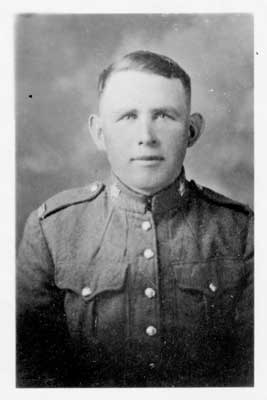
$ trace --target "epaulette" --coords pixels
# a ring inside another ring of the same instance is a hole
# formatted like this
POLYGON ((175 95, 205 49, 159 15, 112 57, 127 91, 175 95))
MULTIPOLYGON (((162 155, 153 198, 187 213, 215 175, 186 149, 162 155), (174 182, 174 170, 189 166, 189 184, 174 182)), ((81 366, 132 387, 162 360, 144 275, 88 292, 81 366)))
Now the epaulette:
POLYGON ((191 182, 190 182, 195 190, 199 192, 197 193, 202 197, 216 204, 236 209, 236 210, 250 214, 252 211, 250 207, 249 206, 231 199, 206 187, 200 185, 191 180, 191 182))
POLYGON ((41 220, 45 219, 48 216, 75 204, 84 203, 82 202, 90 201, 97 197, 104 188, 104 184, 99 182, 95 182, 87 186, 68 190, 61 192, 50 198, 39 207, 37 211, 38 217, 41 220))

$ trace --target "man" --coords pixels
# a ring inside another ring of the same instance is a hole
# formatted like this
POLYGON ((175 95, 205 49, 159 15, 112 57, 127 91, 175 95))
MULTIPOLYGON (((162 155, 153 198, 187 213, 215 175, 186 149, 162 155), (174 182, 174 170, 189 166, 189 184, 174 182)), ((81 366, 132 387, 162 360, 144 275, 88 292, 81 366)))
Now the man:
POLYGON ((200 114, 190 114, 191 89, 189 76, 177 63, 167 57, 146 51, 138 51, 125 56, 102 72, 99 81, 99 113, 89 117, 89 128, 97 147, 107 153, 112 172, 110 180, 107 184, 96 182, 86 187, 63 192, 50 199, 28 218, 18 256, 17 291, 18 307, 18 386, 74 386, 248 386, 253 384, 253 217, 250 209, 221 195, 186 180, 183 164, 187 148, 195 144, 203 129, 203 119, 200 114))

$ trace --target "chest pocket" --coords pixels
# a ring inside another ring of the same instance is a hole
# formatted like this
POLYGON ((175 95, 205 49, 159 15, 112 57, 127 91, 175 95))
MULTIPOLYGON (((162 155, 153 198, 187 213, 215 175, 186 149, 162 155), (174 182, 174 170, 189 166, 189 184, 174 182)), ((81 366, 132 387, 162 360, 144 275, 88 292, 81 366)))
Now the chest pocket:
MULTIPOLYGON (((127 271, 127 263, 104 260, 99 259, 97 262, 90 264, 71 265, 61 264, 56 266, 55 281, 58 288, 65 291, 64 307, 69 330, 72 339, 78 347, 89 342, 98 335, 98 330, 99 318, 107 322, 105 315, 99 314, 108 312, 100 305, 107 299, 119 299, 122 303, 121 295, 124 291, 127 271)), ((108 305, 113 305, 111 300, 108 305)), ((116 310, 112 310, 114 315, 116 310)))
POLYGON ((239 259, 213 259, 205 262, 185 263, 174 263, 173 267, 175 275, 176 285, 177 315, 181 325, 188 328, 192 331, 198 331, 200 327, 207 326, 208 322, 210 327, 217 329, 225 329, 225 324, 229 324, 234 317, 235 307, 240 294, 242 283, 242 274, 243 262, 239 259))

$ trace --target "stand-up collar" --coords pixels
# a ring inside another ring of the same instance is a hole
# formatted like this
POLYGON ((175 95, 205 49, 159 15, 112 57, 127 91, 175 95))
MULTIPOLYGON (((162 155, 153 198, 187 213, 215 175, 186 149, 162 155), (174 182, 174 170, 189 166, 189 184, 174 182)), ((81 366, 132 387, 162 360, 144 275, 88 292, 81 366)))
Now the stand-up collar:
POLYGON ((177 179, 170 185, 152 196, 143 195, 131 189, 124 184, 113 174, 111 178, 111 183, 109 187, 109 194, 112 202, 116 204, 121 208, 131 211, 145 214, 144 213, 149 210, 154 214, 157 213, 162 213, 174 208, 177 208, 182 199, 185 195, 187 190, 187 183, 185 176, 184 167, 177 179))

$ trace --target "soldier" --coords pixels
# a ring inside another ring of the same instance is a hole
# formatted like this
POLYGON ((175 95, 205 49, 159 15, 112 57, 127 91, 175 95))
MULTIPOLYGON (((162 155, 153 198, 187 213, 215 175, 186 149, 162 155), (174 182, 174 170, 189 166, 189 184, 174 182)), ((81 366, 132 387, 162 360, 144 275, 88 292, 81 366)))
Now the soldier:
POLYGON ((203 129, 204 121, 200 114, 190 114, 191 89, 189 76, 177 63, 167 57, 146 51, 137 51, 126 55, 103 71, 99 80, 99 113, 89 117, 89 129, 98 148, 106 152, 111 166, 111 176, 107 183, 96 182, 86 187, 65 191, 51 198, 31 214, 27 222, 18 255, 17 286, 17 384, 24 387, 171 386, 253 386, 253 215, 249 208, 186 179, 183 164, 187 148, 195 144, 203 129))

